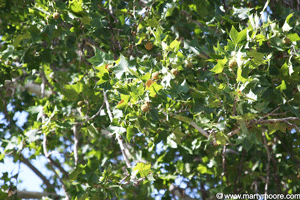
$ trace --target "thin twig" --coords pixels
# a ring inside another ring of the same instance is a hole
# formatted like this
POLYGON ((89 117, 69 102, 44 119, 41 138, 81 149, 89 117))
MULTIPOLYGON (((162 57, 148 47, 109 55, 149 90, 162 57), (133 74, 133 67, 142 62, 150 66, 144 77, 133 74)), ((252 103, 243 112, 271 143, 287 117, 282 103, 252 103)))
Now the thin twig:
MULTIPOLYGON (((190 125, 194 127, 196 129, 203 135, 209 139, 210 135, 200 127, 193 121, 189 123, 191 124, 190 125)), ((213 144, 216 145, 217 145, 217 141, 216 143, 215 139, 213 139, 213 144)))
POLYGON ((75 123, 72 128, 74 136, 74 156, 75 166, 77 166, 78 162, 78 133, 77 126, 75 123))
MULTIPOLYGON (((116 134, 116 140, 117 140, 121 150, 121 152, 124 158, 126 164, 128 168, 132 168, 132 166, 130 162, 126 153, 126 150, 128 154, 130 154, 128 150, 125 147, 123 139, 121 135, 117 133, 116 134)), ((106 104, 107 111, 111 122, 113 121, 113 117, 109 104, 107 96, 105 90, 103 90, 104 99, 104 103, 106 104)), ((133 175, 131 175, 131 180, 135 186, 139 184, 139 183, 145 179, 144 177, 143 177, 139 179, 135 179, 137 178, 133 175)))
POLYGON ((43 99, 45 96, 45 92, 46 78, 47 77, 43 76, 43 72, 44 71, 40 70, 40 76, 42 80, 41 89, 41 95, 43 99))
POLYGON ((226 177, 226 181, 228 181, 228 179, 226 171, 226 145, 223 146, 222 157, 222 163, 223 171, 221 175, 221 180, 223 183, 223 177, 225 176, 226 177))
MULTIPOLYGON (((43 150, 46 157, 49 163, 49 165, 51 169, 56 175, 62 184, 62 186, 66 195, 66 199, 69 200, 70 198, 69 194, 67 192, 66 187, 64 183, 54 168, 53 165, 55 163, 54 160, 51 159, 50 155, 47 150, 47 137, 45 131, 43 134, 43 150)), ((45 125, 45 115, 46 114, 42 113, 42 130, 45 125)), ((42 91, 42 98, 44 94, 43 91, 42 89, 42 91)), ((42 112, 44 112, 43 110, 42 112)))
POLYGON ((50 153, 49 155, 49 159, 52 164, 53 165, 60 170, 63 174, 64 178, 68 179, 69 175, 67 171, 65 171, 65 170, 61 165, 56 162, 51 158, 50 153))
MULTIPOLYGON (((262 118, 259 120, 252 120, 247 124, 247 128, 251 127, 254 124, 260 124, 275 123, 284 122, 289 124, 288 120, 289 121, 295 121, 300 120, 298 117, 288 117, 284 118, 272 119, 262 120, 262 118)), ((240 131, 240 128, 238 128, 232 131, 227 134, 228 137, 231 137, 236 134, 240 131)), ((297 128, 297 130, 300 130, 297 126, 292 124, 293 126, 297 128)), ((267 115, 270 116, 270 114, 267 115)))
POLYGON ((109 116, 111 123, 113 121, 113 117, 112 113, 110 109, 110 107, 106 93, 105 89, 104 91, 103 89, 104 102, 106 105, 107 112, 109 116))
POLYGON ((235 135, 240 132, 240 128, 237 128, 227 134, 228 137, 231 137, 235 135))
POLYGON ((46 76, 43 70, 40 71, 40 77, 41 75, 43 82, 44 80, 44 84, 48 86, 51 90, 51 92, 54 92, 54 88, 50 83, 46 77, 46 76))
POLYGON ((290 126, 294 127, 297 132, 298 132, 299 134, 300 130, 298 126, 294 124, 289 122, 290 121, 285 121, 285 123, 286 123, 290 126))
POLYGON ((126 164, 128 168, 131 168, 132 166, 127 156, 125 151, 125 147, 124 145, 122 136, 118 134, 116 134, 116 138, 118 142, 123 156, 126 164))
POLYGON ((98 110, 96 114, 95 114, 91 117, 87 119, 86 120, 85 122, 89 121, 93 119, 100 114, 102 109, 105 104, 106 103, 103 103, 99 110, 98 110))
POLYGON ((111 12, 107 9, 99 6, 99 9, 108 13, 115 21, 115 23, 118 23, 119 21, 113 14, 112 12, 111 12))
POLYGON ((265 129, 262 133, 263 138, 263 142, 267 152, 267 158, 268 160, 267 167, 266 171, 267 169, 267 174, 265 186, 265 194, 269 193, 268 192, 268 188, 270 177, 270 162, 271 158, 269 149, 267 143, 265 133, 266 130, 265 129))
POLYGON ((56 175, 62 184, 62 187, 66 195, 66 200, 67 200, 71 199, 70 195, 67 193, 67 189, 65 184, 62 179, 63 178, 60 178, 59 174, 58 174, 51 164, 49 165, 51 169, 56 175))
MULTIPOLYGON (((116 139, 118 142, 123 156, 125 161, 128 168, 131 168, 132 167, 130 162, 126 154, 126 152, 125 145, 124 145, 122 136, 118 134, 116 134, 116 139)), ((113 120, 113 116, 111 112, 110 107, 107 96, 105 90, 103 90, 104 100, 104 104, 105 102, 107 110, 111 123, 113 120)))
POLYGON ((200 127, 193 121, 189 123, 191 124, 189 125, 191 125, 196 129, 202 134, 206 137, 209 138, 209 134, 200 127))
POLYGON ((260 118, 260 120, 265 118, 273 114, 282 107, 280 106, 278 107, 271 112, 267 114, 260 118))
POLYGON ((286 118, 273 119, 261 120, 254 120, 249 123, 252 124, 257 124, 272 123, 285 122, 291 120, 291 121, 300 120, 298 117, 288 117, 286 118))

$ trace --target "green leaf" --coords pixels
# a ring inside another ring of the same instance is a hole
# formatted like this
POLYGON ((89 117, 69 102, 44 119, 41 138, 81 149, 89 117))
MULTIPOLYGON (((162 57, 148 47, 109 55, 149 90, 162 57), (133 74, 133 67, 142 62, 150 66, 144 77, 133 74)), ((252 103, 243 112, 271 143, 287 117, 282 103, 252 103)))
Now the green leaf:
POLYGON ((108 128, 108 130, 112 133, 119 134, 122 135, 125 131, 126 133, 126 129, 124 128, 123 127, 110 125, 108 128))
POLYGON ((278 88, 281 92, 286 89, 286 85, 284 80, 282 80, 282 83, 278 86, 276 88, 277 90, 278 88))
POLYGON ((162 18, 165 19, 167 17, 171 16, 175 7, 175 4, 173 3, 166 3, 163 9, 162 18))
POLYGON ((256 51, 258 50, 254 49, 248 53, 248 56, 252 57, 252 63, 253 63, 257 66, 258 66, 266 62, 264 59, 265 54, 263 53, 258 52, 256 51))
POLYGON ((183 116, 178 115, 174 116, 174 118, 187 123, 190 124, 193 120, 189 118, 184 116, 183 116))
POLYGON ((39 139, 40 137, 40 135, 37 135, 38 129, 33 129, 28 131, 24 134, 28 137, 28 140, 26 140, 30 143, 35 141, 39 139))
POLYGON ((151 164, 139 163, 137 163, 135 167, 133 169, 135 172, 136 170, 138 175, 139 173, 141 177, 145 177, 149 174, 152 173, 151 166, 151 164))
POLYGON ((242 75, 242 66, 239 66, 237 72, 237 76, 236 81, 239 82, 245 83, 247 80, 247 78, 244 78, 242 75))
POLYGON ((185 134, 181 132, 179 128, 178 127, 174 129, 173 133, 175 134, 176 138, 180 138, 180 139, 185 136, 185 134))
POLYGON ((134 135, 134 126, 131 126, 131 125, 127 127, 127 132, 126 137, 128 142, 130 142, 131 139, 134 135))
POLYGON ((288 34, 287 36, 290 40, 290 41, 294 42, 295 41, 299 41, 300 39, 299 35, 296 33, 290 33, 292 34, 288 34))
POLYGON ((187 93, 189 90, 190 89, 185 79, 177 88, 178 95, 180 93, 187 93))
POLYGON ((230 37, 232 41, 236 44, 239 42, 237 40, 238 36, 238 32, 233 25, 229 34, 230 37))
POLYGON ((155 108, 152 109, 151 108, 149 113, 152 120, 157 121, 160 119, 159 116, 158 110, 155 108))
POLYGON ((25 39, 30 39, 31 38, 31 34, 29 33, 25 33, 27 34, 19 35, 17 36, 14 41, 12 45, 16 48, 17 48, 21 41, 25 39))
POLYGON ((154 28, 157 27, 157 26, 159 22, 153 17, 153 18, 146 20, 146 22, 147 22, 149 26, 154 27, 154 28))
POLYGON ((111 62, 113 59, 111 55, 104 52, 99 49, 94 47, 95 49, 95 56, 91 57, 93 58, 88 59, 88 60, 92 65, 97 66, 108 63, 112 63, 111 62))
POLYGON ((128 71, 128 66, 129 66, 128 62, 124 56, 122 54, 119 59, 119 63, 113 68, 113 70, 116 76, 116 78, 121 79, 122 75, 126 72, 128 71))
POLYGON ((253 145, 253 143, 251 139, 252 138, 246 137, 245 137, 242 142, 243 147, 247 150, 245 151, 249 151, 253 145))
POLYGON ((78 97, 79 93, 83 92, 85 85, 79 82, 73 85, 65 85, 65 87, 63 91, 61 92, 64 94, 67 99, 71 99, 76 100, 78 97))
POLYGON ((175 52, 177 52, 179 50, 181 42, 180 43, 180 39, 179 41, 176 39, 172 41, 170 45, 170 48, 175 52))
POLYGON ((70 181, 74 181, 76 180, 78 175, 85 169, 86 165, 85 165, 79 164, 81 165, 76 166, 76 168, 70 173, 69 178, 70 181))
POLYGON ((73 0, 71 1, 69 0, 69 6, 72 11, 76 13, 83 11, 82 4, 83 6, 83 1, 81 0, 73 0))
POLYGON ((286 17, 286 19, 284 25, 282 26, 282 30, 285 32, 287 32, 291 30, 292 28, 292 27, 288 25, 290 24, 288 24, 290 19, 293 15, 293 13, 292 13, 290 14, 286 17))
POLYGON ((171 133, 173 134, 170 134, 167 138, 167 144, 172 148, 177 148, 177 143, 181 144, 180 141, 177 140, 176 142, 176 138, 175 134, 171 133))
POLYGON ((217 74, 222 72, 224 68, 224 66, 227 62, 228 61, 227 58, 225 58, 221 60, 218 60, 217 64, 215 65, 213 69, 209 70, 217 74))
POLYGON ((149 88, 150 92, 150 96, 152 97, 156 97, 154 96, 164 87, 161 85, 157 84, 157 82, 154 82, 154 84, 153 82, 149 88))
POLYGON ((201 173, 202 174, 208 173, 206 172, 208 171, 206 166, 199 164, 197 167, 197 171, 201 173))
POLYGON ((215 135, 217 142, 217 144, 225 145, 227 143, 228 139, 225 134, 221 132, 217 132, 215 135))
POLYGON ((116 108, 120 109, 123 108, 128 105, 128 102, 130 98, 130 95, 127 95, 121 94, 121 100, 116 107, 116 108))

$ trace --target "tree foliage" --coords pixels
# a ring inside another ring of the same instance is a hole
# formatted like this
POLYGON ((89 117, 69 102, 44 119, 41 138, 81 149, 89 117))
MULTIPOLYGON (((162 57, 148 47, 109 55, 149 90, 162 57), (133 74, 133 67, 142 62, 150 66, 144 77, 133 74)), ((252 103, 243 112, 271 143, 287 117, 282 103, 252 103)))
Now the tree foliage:
MULTIPOLYGON (((295 194, 300 192, 299 171, 300 162, 299 151, 299 105, 300 101, 299 6, 298 1, 281 1, 279 6, 273 1, 200 0, 192 1, 127 1, 113 0, 105 1, 85 0, 53 1, 39 0, 22 2, 9 0, 0 2, 1 24, 0 80, 1 96, 0 107, 4 117, 1 123, 1 163, 7 157, 13 157, 15 162, 21 162, 38 171, 30 162, 40 156, 45 156, 48 161, 44 167, 53 172, 51 178, 34 171, 43 181, 42 187, 51 195, 62 187, 69 199, 151 199, 162 190, 164 200, 176 196, 181 198, 214 199, 217 193, 270 193, 295 194), (19 125, 17 118, 23 112, 28 113, 26 123, 19 125), (181 190, 173 184, 178 177, 182 178, 181 190)), ((15 190, 17 177, 4 173, 1 179, 5 183, 1 188, 0 197, 13 196, 11 191, 15 190)))

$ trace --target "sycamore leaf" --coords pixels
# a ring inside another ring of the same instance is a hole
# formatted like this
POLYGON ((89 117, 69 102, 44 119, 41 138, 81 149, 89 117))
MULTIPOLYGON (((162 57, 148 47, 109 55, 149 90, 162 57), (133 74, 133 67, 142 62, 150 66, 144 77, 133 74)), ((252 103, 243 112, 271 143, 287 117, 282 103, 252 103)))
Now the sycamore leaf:
POLYGON ((290 33, 292 34, 288 34, 287 36, 290 40, 290 41, 294 42, 292 41, 299 41, 300 39, 299 35, 296 33, 290 33))
POLYGON ((175 52, 177 52, 179 50, 181 42, 180 43, 180 39, 179 41, 176 39, 172 41, 170 45, 170 48, 175 52))
POLYGON ((108 128, 108 130, 112 132, 113 133, 122 135, 125 131, 126 133, 126 129, 124 128, 123 127, 110 125, 108 128))
POLYGON ((248 56, 252 57, 252 61, 256 66, 260 66, 258 65, 265 63, 264 56, 266 55, 263 53, 257 52, 257 50, 255 49, 251 51, 248 53, 248 56))
POLYGON ((228 61, 227 58, 225 58, 221 60, 218 60, 217 64, 215 65, 213 69, 209 70, 217 74, 222 72, 224 68, 224 66, 227 62, 228 61))
POLYGON ((167 138, 167 144, 172 148, 177 148, 177 144, 179 143, 180 144, 177 139, 177 143, 176 141, 176 137, 175 134, 171 133, 173 134, 170 134, 167 138))
POLYGON ((155 96, 163 87, 160 85, 156 83, 158 82, 153 82, 155 83, 152 83, 149 89, 150 91, 150 95, 151 97, 155 97, 155 96))
POLYGON ((82 6, 83 2, 82 0, 72 0, 74 1, 69 1, 69 6, 72 11, 76 13, 83 11, 83 10, 82 6))
POLYGON ((242 76, 242 69, 243 68, 239 67, 238 66, 237 75, 236 81, 239 82, 240 82, 244 83, 248 80, 242 76))
POLYGON ((131 126, 131 125, 127 127, 127 132, 126 137, 128 142, 130 142, 131 139, 134 135, 134 126, 131 126))
POLYGON ((83 171, 86 165, 85 165, 79 164, 81 165, 76 166, 76 168, 71 172, 69 176, 69 180, 74 181, 76 180, 78 175, 83 171))
POLYGON ((97 48, 95 48, 95 56, 91 57, 93 58, 88 59, 89 62, 95 66, 98 66, 102 64, 106 61, 110 61, 114 59, 112 57, 111 55, 106 53, 102 51, 97 48))
POLYGON ((151 164, 139 163, 137 163, 135 167, 133 169, 135 172, 136 170, 138 175, 139 173, 141 177, 145 177, 149 174, 152 173, 151 166, 151 164))
POLYGON ((189 87, 185 79, 177 88, 177 92, 180 93, 187 93, 189 91, 189 87))
POLYGON ((173 117, 176 118, 178 120, 188 123, 188 124, 192 122, 193 120, 189 118, 184 116, 177 115, 173 117))
POLYGON ((293 15, 293 13, 289 14, 286 18, 284 25, 282 27, 283 32, 287 32, 291 30, 292 28, 290 25, 289 27, 289 23, 288 25, 290 19, 293 15))
POLYGON ((233 25, 230 31, 229 35, 232 41, 236 44, 237 42, 238 32, 233 25))
POLYGON ((30 130, 24 134, 28 137, 28 140, 26 140, 30 143, 35 141, 39 139, 40 137, 41 136, 36 134, 38 131, 38 129, 34 129, 30 130))
POLYGON ((154 17, 145 21, 147 22, 149 26, 153 27, 157 27, 158 23, 158 22, 154 17))
POLYGON ((278 86, 276 88, 277 90, 278 88, 281 92, 286 89, 286 85, 284 80, 282 80, 282 83, 278 86))
POLYGON ((15 39, 13 43, 13 45, 15 48, 18 47, 18 46, 22 40, 26 39, 30 39, 31 37, 30 33, 25 33, 27 34, 19 35, 15 38, 15 39))

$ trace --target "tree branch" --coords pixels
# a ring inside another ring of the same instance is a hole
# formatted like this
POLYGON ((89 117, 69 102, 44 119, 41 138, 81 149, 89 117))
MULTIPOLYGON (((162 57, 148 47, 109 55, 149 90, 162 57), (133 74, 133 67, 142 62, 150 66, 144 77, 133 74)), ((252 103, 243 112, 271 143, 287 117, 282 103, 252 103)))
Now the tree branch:
MULTIPOLYGON (((298 131, 300 131, 300 129, 295 125, 290 123, 289 121, 295 121, 300 120, 298 117, 288 117, 284 118, 272 119, 262 120, 262 118, 272 115, 270 114, 267 115, 258 120, 251 120, 251 121, 247 123, 247 128, 251 127, 254 124, 260 124, 275 123, 284 122, 288 124, 293 126, 298 131)), ((240 128, 238 128, 232 131, 227 134, 228 137, 231 137, 236 134, 240 131, 240 128)), ((277 114, 272 114, 275 115, 277 114)))
POLYGON ((24 191, 25 190, 21 191, 17 190, 16 193, 17 193, 17 197, 23 199, 42 199, 44 197, 51 196, 55 198, 56 199, 61 198, 63 197, 55 193, 42 192, 38 192, 24 191))
MULTIPOLYGON (((210 135, 211 134, 209 134, 200 127, 193 121, 189 123, 191 124, 189 125, 191 125, 196 129, 203 135, 209 139, 210 135)), ((217 143, 213 137, 213 144, 216 145, 217 145, 217 143)))
POLYGON ((98 6, 99 9, 106 12, 107 13, 115 20, 115 23, 118 23, 119 21, 113 14, 113 12, 111 12, 107 9, 100 6, 98 6))
POLYGON ((86 119, 85 122, 89 121, 93 119, 100 114, 102 109, 105 104, 106 103, 103 103, 99 110, 98 110, 96 114, 95 114, 91 117, 86 119))
MULTIPOLYGON (((66 187, 64 183, 57 172, 56 171, 53 167, 53 165, 57 165, 62 168, 62 167, 55 163, 50 156, 50 154, 47 150, 47 137, 45 131, 43 134, 43 148, 44 154, 47 159, 49 163, 49 165, 51 169, 56 175, 62 184, 62 186, 66 195, 66 199, 69 200, 71 198, 67 192, 66 187)), ((42 113, 42 131, 45 124, 45 115, 46 114, 42 113)), ((61 171, 64 172, 64 171, 65 170, 61 171)), ((42 95, 43 97, 43 94, 42 95)))
POLYGON ((221 180, 223 183, 223 179, 224 175, 226 178, 227 183, 228 181, 228 179, 226 171, 226 153, 227 149, 226 145, 223 146, 222 157, 222 163, 223 171, 221 175, 221 180))
POLYGON ((21 154, 20 153, 21 158, 22 159, 20 159, 22 163, 23 163, 31 169, 35 174, 41 178, 43 182, 47 187, 47 189, 53 189, 55 188, 45 176, 33 165, 32 164, 30 161, 21 154))
POLYGON ((252 121, 253 124, 257 124, 272 123, 285 122, 291 120, 291 121, 300 120, 298 117, 288 117, 286 118, 273 119, 261 120, 252 120, 250 123, 250 125, 252 121))
POLYGON ((78 162, 78 133, 77 126, 75 123, 72 128, 73 129, 74 139, 74 156, 75 166, 77 166, 78 162))
MULTIPOLYGON (((124 158, 126 164, 128 168, 132 168, 132 166, 128 158, 129 156, 132 157, 129 151, 125 146, 123 139, 121 135, 116 133, 116 140, 117 140, 121 150, 121 152, 124 158)), ((113 120, 113 116, 111 111, 110 108, 107 96, 105 90, 103 90, 104 100, 104 104, 105 102, 107 110, 111 123, 113 120)), ((135 184, 133 185, 138 185, 139 183, 140 182, 144 180, 145 178, 143 177, 139 179, 136 179, 135 175, 131 175, 131 181, 135 184)))
MULTIPOLYGON (((41 96, 42 92, 41 89, 41 85, 34 83, 29 82, 24 85, 17 83, 17 82, 14 78, 12 81, 8 80, 5 80, 5 84, 4 82, 5 87, 11 89, 11 90, 18 89, 22 91, 26 90, 30 93, 37 94, 35 95, 41 96)), ((43 94, 47 97, 49 97, 52 93, 52 91, 48 90, 43 94)))
POLYGON ((104 103, 106 104, 107 112, 111 122, 113 121, 113 117, 112 113, 110 109, 110 107, 106 93, 105 89, 104 91, 103 89, 104 103))
POLYGON ((126 164, 128 168, 131 168, 132 167, 130 162, 127 156, 125 151, 125 147, 124 145, 122 136, 118 134, 116 134, 116 138, 118 142, 123 156, 126 164))
POLYGON ((265 186, 265 194, 269 193, 268 192, 268 188, 270 177, 270 162, 271 158, 269 149, 267 143, 265 133, 266 130, 263 130, 262 134, 263 138, 263 142, 267 152, 267 169, 266 167, 267 174, 265 186))

